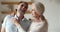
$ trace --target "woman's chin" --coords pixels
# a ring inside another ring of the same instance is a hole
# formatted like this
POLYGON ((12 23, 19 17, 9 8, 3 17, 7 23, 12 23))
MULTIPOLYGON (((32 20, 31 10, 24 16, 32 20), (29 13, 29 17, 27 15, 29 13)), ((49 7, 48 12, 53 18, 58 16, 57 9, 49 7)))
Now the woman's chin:
POLYGON ((37 18, 37 16, 32 16, 35 18, 37 18))

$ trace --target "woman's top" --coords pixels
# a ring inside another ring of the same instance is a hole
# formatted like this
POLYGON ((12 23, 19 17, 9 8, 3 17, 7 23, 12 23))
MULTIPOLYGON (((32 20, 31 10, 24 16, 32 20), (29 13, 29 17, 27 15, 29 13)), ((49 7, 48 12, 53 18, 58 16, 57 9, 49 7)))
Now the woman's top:
POLYGON ((37 22, 32 21, 34 22, 32 22, 28 32, 47 32, 48 28, 48 25, 46 21, 39 20, 41 21, 37 22))

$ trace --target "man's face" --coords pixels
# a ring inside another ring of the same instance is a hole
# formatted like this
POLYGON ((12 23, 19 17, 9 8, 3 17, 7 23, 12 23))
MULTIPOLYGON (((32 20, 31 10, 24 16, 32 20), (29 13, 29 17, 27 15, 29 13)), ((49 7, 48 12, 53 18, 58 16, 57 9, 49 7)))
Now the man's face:
POLYGON ((27 11, 28 5, 24 4, 26 3, 22 3, 18 5, 17 11, 21 11, 25 13, 27 11))
POLYGON ((28 5, 27 5, 24 3, 20 3, 17 8, 17 11, 18 17, 23 16, 24 16, 25 12, 27 11, 28 5))

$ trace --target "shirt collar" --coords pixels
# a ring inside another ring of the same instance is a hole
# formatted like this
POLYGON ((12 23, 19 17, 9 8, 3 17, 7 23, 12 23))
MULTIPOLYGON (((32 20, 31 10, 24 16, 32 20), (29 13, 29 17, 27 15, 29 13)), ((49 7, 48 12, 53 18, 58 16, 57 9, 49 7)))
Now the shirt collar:
MULTIPOLYGON (((17 15, 13 16, 17 19, 18 19, 17 15)), ((26 19, 25 16, 22 20, 22 21, 26 19)))

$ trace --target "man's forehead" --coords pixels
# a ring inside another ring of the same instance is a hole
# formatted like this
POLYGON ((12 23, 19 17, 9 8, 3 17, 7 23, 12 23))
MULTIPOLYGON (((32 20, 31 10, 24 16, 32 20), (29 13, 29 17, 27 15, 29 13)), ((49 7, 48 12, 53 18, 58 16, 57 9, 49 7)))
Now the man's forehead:
POLYGON ((18 5, 28 5, 25 3, 21 3, 18 5))

